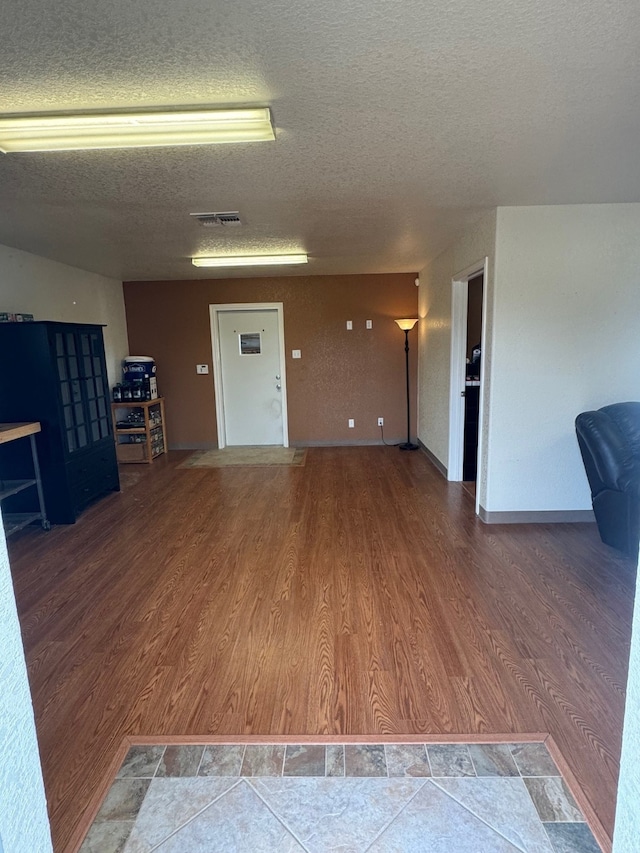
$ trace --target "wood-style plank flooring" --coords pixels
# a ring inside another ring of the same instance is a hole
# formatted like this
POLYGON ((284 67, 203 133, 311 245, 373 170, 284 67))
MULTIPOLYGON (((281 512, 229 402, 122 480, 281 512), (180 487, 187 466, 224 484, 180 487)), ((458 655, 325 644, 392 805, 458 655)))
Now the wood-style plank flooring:
POLYGON ((10 541, 10 554, 32 690, 56 853, 68 849, 124 735, 291 735, 551 733, 607 832, 612 831, 635 573, 631 563, 600 543, 594 525, 486 526, 474 517, 472 497, 458 484, 447 484, 422 453, 402 454, 392 447, 310 448, 305 467, 178 469, 186 453, 173 453, 148 467, 128 465, 123 471, 123 490, 90 507, 75 526, 29 531, 10 541))

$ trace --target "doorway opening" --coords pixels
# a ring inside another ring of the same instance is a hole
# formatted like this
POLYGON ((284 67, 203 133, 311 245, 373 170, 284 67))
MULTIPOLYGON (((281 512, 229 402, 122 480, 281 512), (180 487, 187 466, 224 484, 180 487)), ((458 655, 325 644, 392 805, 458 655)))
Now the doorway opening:
POLYGON ((241 303, 210 305, 210 311, 218 444, 221 449, 227 446, 289 446, 288 433, 283 313, 283 303, 241 303))
POLYGON ((483 437, 484 346, 486 334, 486 298, 487 262, 486 258, 454 276, 452 283, 452 320, 449 451, 447 474, 448 480, 465 482, 467 489, 475 495, 476 509, 478 514, 481 480, 484 473, 481 466, 483 437))
POLYGON ((463 455, 463 481, 473 484, 474 495, 477 476, 480 384, 480 363, 482 348, 482 311, 484 274, 482 273, 468 280, 466 350, 464 432, 463 455))

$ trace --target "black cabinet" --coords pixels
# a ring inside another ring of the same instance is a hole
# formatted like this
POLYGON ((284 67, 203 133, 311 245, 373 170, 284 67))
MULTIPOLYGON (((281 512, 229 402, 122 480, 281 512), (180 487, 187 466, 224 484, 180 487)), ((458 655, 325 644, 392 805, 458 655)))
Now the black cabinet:
MULTIPOLYGON (((41 322, 0 324, 0 422, 39 421, 42 426, 37 442, 47 514, 53 523, 73 523, 78 513, 90 502, 107 491, 120 489, 111 421, 102 326, 41 321, 41 322)), ((12 469, 18 470, 24 461, 15 453, 0 458, 1 470, 10 476, 12 469)), ((16 495, 13 511, 29 511, 24 502, 29 500, 28 495, 16 495)))

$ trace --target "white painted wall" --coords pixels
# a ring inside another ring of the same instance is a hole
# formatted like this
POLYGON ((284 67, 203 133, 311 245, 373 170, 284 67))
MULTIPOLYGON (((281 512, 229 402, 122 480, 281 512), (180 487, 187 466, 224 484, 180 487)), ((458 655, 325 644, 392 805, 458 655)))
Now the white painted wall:
POLYGON ((5 853, 23 853, 28 850, 37 853, 47 853, 52 850, 44 790, 31 700, 23 649, 3 531, 0 523, 0 835, 5 853))
POLYGON ((634 613, 624 725, 613 848, 613 853, 637 853, 640 834, 640 595, 636 595, 634 613))
MULTIPOLYGON (((485 362, 489 368, 486 372, 486 382, 490 380, 493 298, 493 277, 496 231, 496 210, 485 212, 472 227, 468 228, 456 243, 420 272, 419 306, 418 419, 418 437, 446 468, 448 458, 449 446, 449 398, 451 331, 452 280, 455 274, 488 257, 488 280, 485 284, 487 295, 487 336, 483 342, 485 362)), ((480 471, 486 471, 486 457, 480 461, 480 471)), ((480 499, 483 504, 483 492, 481 487, 480 499)), ((484 410, 488 415, 488 401, 484 410)))
POLYGON ((640 204, 502 208, 487 213, 452 246, 420 273, 419 310, 420 315, 418 437, 446 467, 448 455, 451 316, 451 278, 486 255, 490 261, 487 288, 487 336, 483 342, 485 362, 485 448, 481 461, 480 505, 489 512, 590 510, 590 495, 574 432, 574 418, 579 412, 619 401, 640 399, 640 284, 640 204))
POLYGON ((499 208, 497 214, 490 405, 487 494, 480 501, 487 511, 590 510, 590 493, 575 437, 574 420, 579 412, 619 401, 640 399, 640 204, 588 205, 499 208))
POLYGON ((114 384, 121 379, 121 361, 128 353, 128 344, 122 282, 72 267, 25 252, 0 245, 0 311, 33 313, 36 320, 52 320, 104 324, 105 347, 110 384, 114 384))

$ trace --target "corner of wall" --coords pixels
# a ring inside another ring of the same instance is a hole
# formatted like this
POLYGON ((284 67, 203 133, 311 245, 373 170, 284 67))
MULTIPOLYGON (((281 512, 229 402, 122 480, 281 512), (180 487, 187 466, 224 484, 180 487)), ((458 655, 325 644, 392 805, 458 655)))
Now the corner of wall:
POLYGON ((636 594, 633 623, 622 743, 618 792, 612 853, 633 853, 637 850, 638 828, 638 805, 640 801, 640 596, 636 594))
POLYGON ((3 530, 0 522, 0 675, 1 681, 0 704, 0 801, 3 805, 0 817, 0 825, 5 851, 27 850, 48 853, 52 850, 48 817, 34 719, 23 648, 3 530))
POLYGON ((0 310, 33 313, 36 320, 54 320, 64 322, 80 322, 105 325, 105 349, 110 382, 114 382, 120 376, 120 362, 128 352, 127 329, 122 282, 23 251, 0 245, 0 275, 2 282, 0 310))

